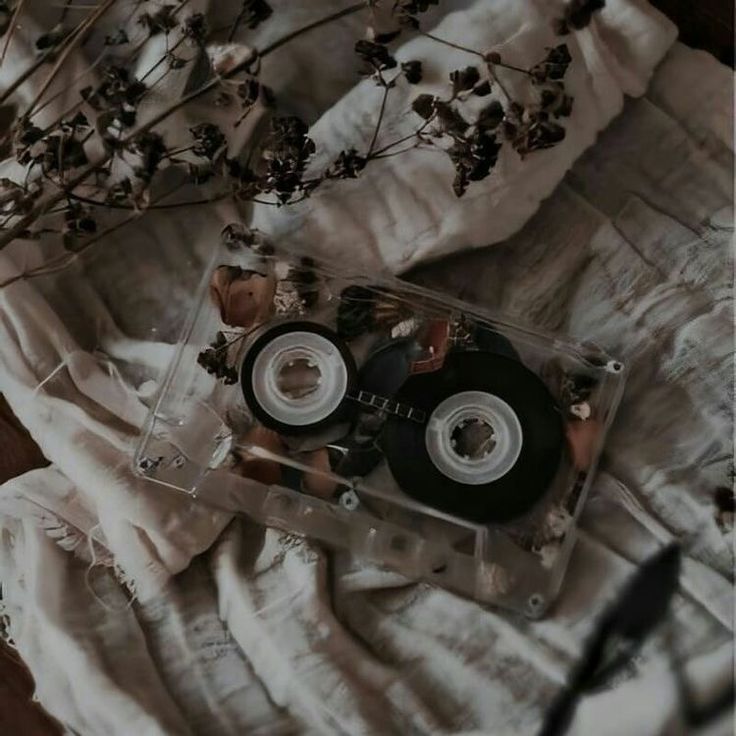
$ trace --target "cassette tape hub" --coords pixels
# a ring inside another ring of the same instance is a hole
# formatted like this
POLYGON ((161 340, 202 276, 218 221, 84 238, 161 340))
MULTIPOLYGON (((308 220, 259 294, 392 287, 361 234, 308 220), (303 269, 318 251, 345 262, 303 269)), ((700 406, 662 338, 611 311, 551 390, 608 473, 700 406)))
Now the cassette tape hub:
POLYGON ((551 336, 460 301, 390 277, 356 275, 294 253, 276 252, 258 245, 221 248, 215 253, 177 350, 151 411, 134 461, 144 476, 222 509, 245 514, 262 523, 295 532, 477 600, 540 617, 559 591, 574 541, 575 525, 624 386, 624 366, 597 347, 551 336))

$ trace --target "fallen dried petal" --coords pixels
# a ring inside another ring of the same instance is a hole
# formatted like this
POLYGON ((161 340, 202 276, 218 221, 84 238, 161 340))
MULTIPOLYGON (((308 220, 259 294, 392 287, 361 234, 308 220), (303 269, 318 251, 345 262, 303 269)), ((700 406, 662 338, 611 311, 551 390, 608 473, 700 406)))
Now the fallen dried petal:
POLYGON ((222 321, 228 325, 248 329, 264 321, 273 314, 276 289, 276 280, 272 274, 264 275, 251 271, 245 271, 237 267, 221 266, 214 271, 210 285, 210 294, 220 313, 222 321))

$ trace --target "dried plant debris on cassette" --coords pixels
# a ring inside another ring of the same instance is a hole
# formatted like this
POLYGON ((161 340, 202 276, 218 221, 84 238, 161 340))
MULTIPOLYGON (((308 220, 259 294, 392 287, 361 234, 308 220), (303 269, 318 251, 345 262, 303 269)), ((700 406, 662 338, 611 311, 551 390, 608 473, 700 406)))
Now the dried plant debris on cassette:
MULTIPOLYGON (((335 265, 274 247, 263 234, 235 222, 222 229, 222 260, 209 276, 208 321, 217 334, 199 333, 200 364, 213 376, 211 415, 221 417, 220 436, 230 439, 225 454, 214 453, 232 474, 272 486, 280 504, 268 522, 332 541, 330 515, 338 508, 380 528, 401 530, 401 534, 376 546, 380 557, 407 571, 418 545, 433 551, 421 576, 446 575, 447 584, 486 601, 502 601, 533 616, 541 615, 555 592, 538 581, 556 582, 572 547, 571 539, 610 418, 620 396, 623 366, 594 345, 573 345, 525 330, 400 281, 352 274, 335 265), (316 499, 332 508, 322 524, 319 509, 303 499, 316 499)), ((472 73, 459 86, 473 83, 472 73)))

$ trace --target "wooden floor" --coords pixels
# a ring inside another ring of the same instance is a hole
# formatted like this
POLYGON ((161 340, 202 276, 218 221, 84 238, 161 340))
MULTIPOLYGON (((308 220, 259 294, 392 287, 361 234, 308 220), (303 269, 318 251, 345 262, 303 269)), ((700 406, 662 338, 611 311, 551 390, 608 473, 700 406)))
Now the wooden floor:
MULTIPOLYGON (((42 709, 31 700, 34 688, 33 680, 15 651, 0 642, 0 736, 56 736, 63 733, 57 724, 48 717, 42 709)), ((12 413, 4 399, 0 394, 0 483, 46 463, 39 449, 12 413)))
MULTIPOLYGON (((734 61, 734 6, 732 0, 652 0, 653 4, 671 17, 680 26, 681 40, 689 45, 708 50, 723 62, 732 66, 734 61)), ((33 682, 27 670, 14 651, 0 643, 0 736, 57 736, 62 732, 59 726, 31 701, 33 682)), ((0 482, 46 463, 39 450, 12 414, 0 395, 0 482)))
POLYGON ((667 15, 678 25, 681 41, 690 46, 708 51, 725 64, 734 67, 734 0, 650 0, 651 3, 667 15))
POLYGON ((0 733, 4 736, 61 736, 62 729, 37 705, 31 699, 33 692, 33 680, 17 654, 3 644, 0 648, 0 733))

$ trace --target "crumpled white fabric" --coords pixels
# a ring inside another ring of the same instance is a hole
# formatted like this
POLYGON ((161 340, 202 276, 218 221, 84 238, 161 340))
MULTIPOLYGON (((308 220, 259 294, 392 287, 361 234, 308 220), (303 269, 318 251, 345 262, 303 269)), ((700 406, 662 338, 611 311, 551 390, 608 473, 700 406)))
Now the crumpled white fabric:
MULTIPOLYGON (((575 160, 622 108, 625 95, 642 95, 653 69, 675 38, 675 29, 646 2, 635 0, 610 0, 589 27, 561 38, 553 34, 553 19, 560 16, 564 4, 553 0, 499 1, 475 0, 444 16, 431 32, 438 37, 480 51, 498 50, 505 62, 527 68, 538 62, 545 49, 566 42, 573 60, 565 79, 565 88, 574 98, 574 114, 564 124, 568 133, 561 144, 522 160, 509 146, 502 148, 492 177, 471 186, 460 200, 452 192, 453 167, 447 156, 430 149, 388 158, 367 166, 360 178, 321 188, 304 202, 285 209, 256 204, 254 218, 256 226, 292 247, 321 252, 328 257, 343 248, 348 233, 353 246, 354 266, 400 271, 447 254, 504 240, 518 230, 552 191, 575 160)), ((403 43, 396 51, 397 61, 423 60, 423 82, 417 85, 400 84, 389 96, 377 148, 414 132, 420 118, 410 111, 410 101, 423 92, 446 97, 448 72, 478 62, 476 57, 420 36, 403 43)), ((369 78, 354 87, 324 113, 310 131, 319 147, 313 168, 324 169, 342 151, 354 146, 356 139, 371 140, 382 90, 369 78)), ((512 95, 524 99, 527 79, 502 69, 497 72, 512 95)))
MULTIPOLYGON (((341 555, 332 557, 291 536, 238 521, 220 535, 230 518, 133 479, 128 460, 143 414, 188 307, 212 238, 237 214, 224 208, 176 212, 176 218, 148 214, 65 272, 0 290, 0 389, 53 463, 0 488, 0 577, 10 633, 36 678, 39 698, 50 711, 78 733, 418 733, 455 732, 530 733, 577 655, 597 611, 638 561, 675 534, 692 538, 674 618, 685 652, 719 656, 731 639, 731 535, 714 516, 709 489, 727 481, 731 419, 725 394, 732 346, 727 291, 731 191, 730 74, 709 57, 677 46, 660 69, 646 98, 628 106, 625 113, 573 170, 521 233, 491 251, 460 257, 417 276, 470 299, 509 310, 534 323, 599 340, 631 363, 630 389, 617 424, 561 600, 549 620, 531 625, 371 568, 341 555), (133 602, 111 572, 91 562, 113 565, 138 596, 133 602), (212 553, 189 562, 218 539, 212 553)), ((601 35, 614 58, 635 59, 641 83, 666 46, 672 28, 643 3, 610 3, 604 18, 582 36, 601 35), (643 40, 633 30, 650 28, 643 40)), ((332 86, 323 84, 333 57, 296 70, 282 57, 274 81, 315 124, 315 137, 325 121, 344 115, 350 77, 339 67, 332 86)), ((497 211, 483 241, 463 237, 459 215, 447 216, 454 229, 434 231, 435 254, 496 239, 503 220, 519 228, 553 186, 546 171, 556 169, 558 182, 568 166, 550 151, 540 176, 544 187, 518 181, 524 206, 497 211)), ((326 190, 324 238, 342 253, 370 241, 370 218, 339 220, 326 190)), ((674 687, 663 673, 661 649, 655 641, 643 654, 641 690, 654 698, 674 687)), ((0 280, 46 255, 44 246, 3 253, 0 280)), ((351 45, 320 34, 299 43, 300 62, 322 40, 348 59, 351 45)), ((578 733, 610 711, 607 701, 582 710, 578 733)), ((622 90, 637 93, 631 75, 620 74, 610 113, 620 108, 622 90)), ((639 732, 662 733, 670 713, 657 720, 649 713, 639 732)), ((310 17, 314 4, 293 4, 285 18, 310 17)), ((498 2, 500 26, 520 13, 498 2)), ((420 187, 404 185, 402 202, 425 187, 420 187)), ((385 218, 384 201, 375 199, 376 218, 385 218)))

